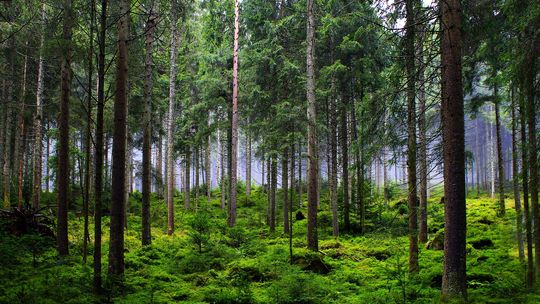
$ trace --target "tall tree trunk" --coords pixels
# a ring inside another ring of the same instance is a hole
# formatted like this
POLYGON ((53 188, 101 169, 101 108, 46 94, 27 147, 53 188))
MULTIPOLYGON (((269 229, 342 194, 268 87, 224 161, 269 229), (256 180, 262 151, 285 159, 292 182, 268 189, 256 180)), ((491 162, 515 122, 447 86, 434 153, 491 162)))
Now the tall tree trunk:
POLYGON ((225 154, 223 142, 221 136, 221 131, 220 133, 218 129, 218 140, 220 147, 220 176, 221 174, 220 185, 221 199, 220 201, 221 205, 221 209, 225 209, 225 193, 226 189, 225 184, 225 163, 224 165, 225 154))
POLYGON ((153 80, 152 76, 153 66, 153 53, 154 35, 156 24, 156 16, 154 8, 154 0, 150 0, 149 7, 148 18, 146 24, 146 30, 145 45, 146 49, 145 66, 144 99, 143 130, 142 183, 142 245, 151 245, 150 207, 151 175, 151 160, 152 150, 151 146, 152 128, 152 98, 153 80))
POLYGON ((406 0, 406 23, 405 44, 407 84, 408 122, 407 160, 408 190, 408 217, 409 239, 409 273, 416 273, 419 271, 418 257, 418 208, 417 185, 417 163, 416 156, 417 150, 416 127, 416 94, 415 89, 416 85, 415 54, 415 7, 414 0, 406 0))
POLYGON ((512 104, 511 108, 512 130, 512 159, 513 181, 514 198, 515 202, 516 218, 516 233, 518 244, 518 252, 520 261, 524 262, 524 253, 523 230, 523 215, 521 207, 520 197, 519 182, 519 167, 517 147, 517 116, 515 110, 517 106, 514 101, 514 95, 512 90, 512 104))
POLYGON ((48 135, 50 128, 50 122, 47 123, 46 134, 47 134, 46 137, 47 142, 46 146, 45 165, 45 182, 46 188, 45 190, 48 194, 49 192, 50 182, 49 169, 49 165, 50 145, 50 136, 48 135))
POLYGON ((531 48, 525 58, 527 69, 525 73, 525 89, 527 108, 527 122, 529 138, 528 139, 529 144, 528 155, 529 159, 528 166, 530 171, 529 180, 529 190, 533 216, 534 228, 535 260, 536 274, 537 278, 540 274, 540 225, 535 223, 540 223, 540 211, 538 197, 538 165, 536 123, 536 113, 538 109, 535 105, 535 95, 536 61, 536 55, 534 51, 535 44, 532 44, 531 48))
POLYGON ((191 169, 191 157, 192 157, 190 148, 189 146, 185 148, 187 149, 186 155, 185 176, 185 192, 184 203, 184 207, 187 211, 190 207, 191 203, 191 175, 190 177, 191 169))
POLYGON ((94 37, 95 2, 95 0, 91 0, 90 3, 90 30, 89 39, 88 62, 88 82, 87 86, 88 90, 86 131, 85 140, 85 183, 83 205, 84 221, 83 244, 83 261, 86 265, 87 257, 87 251, 89 236, 89 218, 88 220, 90 194, 91 176, 91 148, 92 126, 92 109, 93 105, 92 98, 92 91, 93 83, 92 79, 93 73, 93 61, 94 51, 93 47, 94 37))
POLYGON ((25 156, 25 120, 24 118, 26 106, 26 85, 27 73, 28 59, 27 52, 28 42, 26 42, 21 84, 22 85, 20 98, 21 102, 20 108, 18 114, 18 120, 17 133, 15 144, 16 153, 15 154, 17 157, 17 163, 16 161, 18 175, 17 182, 18 188, 17 205, 19 210, 22 210, 23 206, 23 182, 24 184, 23 175, 23 167, 25 156))
POLYGON ((162 171, 163 165, 163 144, 162 137, 163 137, 161 132, 160 130, 158 137, 158 142, 156 160, 156 176, 157 174, 156 183, 156 190, 158 198, 163 198, 163 191, 164 179, 162 171))
POLYGON ((475 131, 475 152, 474 157, 475 155, 476 169, 476 185, 477 195, 479 198, 480 194, 481 183, 480 180, 480 175, 481 165, 480 167, 481 160, 481 156, 480 151, 481 149, 479 141, 480 125, 480 121, 478 117, 477 116, 475 123, 476 130, 475 131))
POLYGON ((111 196, 110 244, 108 273, 112 276, 122 276, 124 272, 124 220, 126 201, 125 191, 126 169, 126 144, 127 104, 127 93, 128 59, 127 44, 129 29, 130 0, 123 0, 119 2, 121 16, 118 22, 118 51, 116 81, 116 91, 114 107, 114 116, 113 151, 112 158, 113 162, 111 196))
POLYGON ((174 231, 174 203, 173 199, 174 191, 174 169, 174 151, 173 147, 174 143, 174 121, 175 117, 174 112, 174 108, 176 100, 175 93, 176 95, 177 51, 179 36, 177 28, 178 14, 176 1, 172 1, 171 18, 171 43, 169 87, 169 99, 167 121, 167 155, 166 159, 167 191, 166 197, 168 214, 168 220, 167 231, 168 235, 172 235, 174 231))
POLYGON ((308 132, 307 136, 308 144, 308 212, 307 247, 314 251, 318 251, 317 220, 317 208, 318 202, 317 198, 318 178, 319 173, 318 166, 318 160, 316 124, 316 109, 315 86, 315 27, 314 4, 314 0, 307 0, 307 34, 306 38, 307 42, 306 59, 307 74, 306 93, 308 104, 307 110, 308 126, 308 132))
POLYGON ((302 147, 301 140, 299 140, 298 149, 298 168, 299 166, 298 175, 298 181, 299 201, 299 208, 303 208, 303 193, 302 174, 302 162, 303 158, 302 153, 302 147))
POLYGON ((211 142, 210 135, 208 135, 206 139, 205 156, 205 166, 206 188, 208 203, 210 203, 211 199, 211 184, 212 186, 211 179, 211 142))
POLYGON ((57 222, 57 249, 60 256, 68 255, 68 221, 67 217, 68 213, 69 171, 69 104, 71 77, 71 45, 73 14, 71 0, 64 0, 63 6, 64 12, 63 39, 65 44, 62 61, 61 72, 61 86, 60 109, 59 120, 58 124, 59 130, 58 165, 57 180, 58 203, 57 222))
POLYGON ((330 191, 332 216, 332 220, 333 236, 335 237, 339 236, 339 220, 338 216, 337 195, 337 177, 338 173, 337 160, 337 122, 336 113, 337 103, 337 99, 332 99, 330 106, 330 148, 331 152, 330 163, 331 161, 330 170, 330 191))
POLYGON ((37 82, 36 93, 36 109, 34 117, 34 156, 33 177, 32 208, 36 211, 39 207, 41 198, 42 184, 42 125, 43 107, 42 103, 43 99, 44 77, 44 58, 43 54, 45 30, 45 15, 46 17, 45 3, 42 3, 41 12, 41 19, 42 25, 40 39, 37 82))
POLYGON ((270 215, 269 224, 270 230, 271 232, 275 232, 276 219, 276 204, 277 182, 277 161, 276 156, 272 156, 270 161, 271 165, 270 172, 271 172, 270 195, 270 215))
POLYGON ((531 214, 529 204, 529 186, 528 155, 527 139, 526 120, 526 107, 523 93, 520 97, 520 119, 521 149, 522 176, 523 194, 523 199, 525 218, 527 249, 527 270, 526 281, 529 288, 533 286, 535 279, 534 261, 533 252, 533 231, 531 214))
POLYGON ((3 164, 3 206, 5 210, 11 207, 11 160, 12 162, 11 148, 12 127, 11 129, 13 110, 14 106, 13 101, 13 79, 15 76, 15 52, 14 37, 10 38, 8 54, 7 53, 9 64, 9 77, 7 77, 6 91, 6 106, 5 133, 4 140, 6 144, 4 147, 3 164))
POLYGON ((289 149, 285 148, 283 152, 282 161, 282 181, 283 203, 283 215, 284 231, 285 235, 289 233, 289 209, 290 209, 288 193, 288 173, 289 149))
POLYGON ((194 158, 195 166, 194 170, 195 184, 195 197, 194 201, 195 205, 195 209, 197 209, 198 202, 198 198, 200 189, 199 184, 200 186, 200 150, 199 146, 194 148, 195 152, 194 158))
POLYGON ((417 73, 418 77, 418 91, 419 113, 418 121, 419 137, 419 152, 420 163, 419 174, 420 182, 419 213, 419 226, 418 241, 422 243, 426 243, 428 238, 427 225, 427 197, 428 179, 427 146, 428 145, 426 131, 426 103, 425 80, 424 74, 425 70, 424 61, 424 42, 426 34, 424 33, 419 33, 418 46, 418 57, 415 62, 418 62, 418 69, 417 73))
POLYGON ((504 179, 505 181, 504 167, 502 151, 501 126, 498 96, 498 86, 499 85, 495 84, 493 90, 493 94, 495 110, 496 126, 496 137, 497 155, 498 175, 499 201, 498 212, 497 212, 499 216, 505 216, 505 206, 504 179))
POLYGON ((441 62, 442 66, 442 123, 444 171, 445 217, 444 256, 444 268, 442 282, 442 294, 445 301, 466 300, 467 296, 466 271, 466 227, 465 178, 464 115, 462 74, 461 63, 462 59, 461 16, 460 0, 440 1, 442 16, 441 62))
POLYGON ((238 133, 237 129, 238 121, 238 112, 237 108, 238 104, 238 54, 239 26, 239 5, 238 0, 234 0, 234 10, 235 14, 234 21, 234 34, 233 57, 233 89, 231 131, 231 145, 230 166, 231 170, 230 175, 230 195, 229 208, 228 223, 229 227, 235 226, 236 222, 237 187, 237 151, 238 133))
POLYGON ((93 287, 94 293, 101 293, 101 271, 102 267, 101 262, 101 247, 102 231, 101 225, 102 203, 103 179, 104 141, 104 104, 105 100, 104 91, 105 69, 105 49, 107 9, 108 0, 101 0, 101 6, 99 40, 98 71, 98 79, 96 125, 95 162, 95 180, 94 185, 95 193, 94 198, 95 202, 94 213, 94 250, 93 267, 94 271, 93 276, 93 287))
POLYGON ((340 135, 342 158, 341 157, 342 165, 342 180, 343 202, 344 230, 348 233, 350 230, 350 209, 349 186, 349 171, 348 148, 348 133, 346 113, 346 109, 344 103, 348 101, 347 98, 344 98, 343 103, 340 110, 340 135))
POLYGON ((246 164, 246 195, 248 199, 249 200, 250 200, 251 192, 251 178, 252 180, 251 173, 251 157, 252 159, 251 152, 251 143, 252 145, 251 138, 251 133, 248 131, 246 135, 246 164))

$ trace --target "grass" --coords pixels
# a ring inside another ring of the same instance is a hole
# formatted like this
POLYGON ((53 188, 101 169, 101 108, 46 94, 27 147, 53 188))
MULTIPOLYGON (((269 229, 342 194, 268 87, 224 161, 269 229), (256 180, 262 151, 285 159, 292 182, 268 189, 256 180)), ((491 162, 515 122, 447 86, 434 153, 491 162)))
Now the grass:
MULTIPOLYGON (((43 241, 39 251, 35 251, 36 237, 15 237, 0 231, 0 303, 280 303, 438 303, 440 295, 440 280, 442 273, 443 251, 420 248, 420 272, 412 277, 408 273, 408 245, 406 215, 401 208, 399 195, 386 207, 381 203, 371 203, 368 208, 369 232, 364 235, 343 235, 336 239, 332 237, 326 212, 322 212, 319 230, 320 254, 306 250, 306 220, 295 221, 293 228, 294 264, 290 265, 287 237, 279 225, 274 233, 270 233, 265 225, 266 195, 257 187, 249 201, 242 193, 239 198, 238 225, 231 229, 226 227, 226 214, 219 207, 219 198, 209 202, 203 197, 199 198, 197 212, 183 210, 180 197, 176 198, 176 230, 173 236, 166 235, 166 208, 164 200, 152 199, 152 246, 141 247, 140 194, 131 195, 129 222, 125 237, 126 272, 123 286, 114 288, 105 280, 106 293, 98 299, 92 293, 92 244, 87 265, 82 264, 83 218, 70 215, 70 256, 62 260, 57 258, 52 242, 43 241), (34 268, 32 252, 37 253, 36 264, 34 268)), ((538 303, 540 299, 538 291, 525 291, 524 266, 518 259, 513 200, 507 198, 507 214, 503 219, 496 216, 497 201, 482 196, 477 198, 470 194, 467 203, 468 210, 467 259, 469 298, 471 303, 538 303)), ((443 226, 443 208, 438 197, 432 197, 429 202, 429 216, 430 238, 443 226)), ((107 270, 109 218, 105 217, 103 225, 103 271, 107 270)), ((321 210, 328 210, 327 199, 321 201, 321 210)))

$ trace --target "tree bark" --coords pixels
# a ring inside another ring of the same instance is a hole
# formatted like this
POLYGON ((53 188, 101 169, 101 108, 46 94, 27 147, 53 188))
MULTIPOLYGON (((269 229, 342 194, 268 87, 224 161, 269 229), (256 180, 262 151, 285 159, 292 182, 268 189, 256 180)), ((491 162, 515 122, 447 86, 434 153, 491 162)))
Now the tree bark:
POLYGON ((307 110, 308 126, 308 132, 307 136, 308 144, 308 216, 307 239, 307 247, 314 251, 318 251, 317 220, 317 208, 318 202, 317 198, 318 178, 319 173, 318 164, 316 113, 315 82, 315 60, 314 56, 315 52, 315 27, 314 4, 314 0, 307 0, 307 34, 306 38, 307 42, 306 57, 307 76, 306 93, 308 104, 307 110))
POLYGON ((466 301, 467 296, 466 273, 466 218, 465 185, 464 111, 461 61, 462 57, 461 18, 461 9, 459 0, 440 1, 442 16, 441 62, 442 66, 442 123, 444 171, 445 217, 444 252, 444 268, 442 282, 442 290, 443 300, 450 301, 466 301))
POLYGON ((540 222, 540 211, 538 197, 538 165, 536 123, 536 111, 538 110, 535 103, 536 53, 533 51, 534 45, 533 43, 525 59, 527 69, 525 73, 525 88, 527 108, 527 122, 529 138, 528 139, 529 145, 528 154, 529 160, 528 164, 529 170, 529 185, 530 200, 532 207, 534 230, 535 258, 536 276, 540 275, 540 225, 535 224, 540 222))
POLYGON ((498 96, 498 86, 495 82, 493 90, 495 111, 496 125, 496 135, 497 155, 498 175, 499 201, 498 212, 497 212, 499 216, 505 216, 505 203, 504 182, 505 178, 504 171, 504 167, 502 151, 501 126, 498 96))
POLYGON ((127 105, 127 95, 128 55, 127 48, 130 7, 130 0, 123 0, 119 2, 121 16, 118 22, 118 51, 116 81, 116 91, 114 107, 114 125, 112 162, 113 160, 111 195, 111 208, 109 265, 108 272, 110 276, 122 276, 124 272, 124 234, 126 198, 125 193, 126 167, 126 145, 127 105))
MULTIPOLYGON (((418 91, 419 113, 418 121, 419 137, 419 151, 420 165, 419 172, 420 182, 419 213, 419 228, 418 241, 422 243, 426 243, 428 238, 427 225, 427 197, 428 179, 427 146, 428 145, 426 131, 426 103, 425 80, 424 74, 425 70, 424 61, 424 45, 425 33, 419 33, 418 57, 417 59, 418 65, 418 69, 417 73, 418 77, 418 91)), ((385 191, 385 198, 387 195, 385 191)))
POLYGON ((517 118, 515 110, 517 106, 514 102, 514 95, 512 90, 512 104, 511 108, 512 130, 512 159, 513 181, 514 199, 515 203, 516 217, 516 233, 518 245, 518 252, 520 261, 524 262, 524 253, 523 230, 523 215, 521 207, 520 197, 519 180, 519 165, 517 147, 517 118))
POLYGON ((246 135, 247 139, 246 148, 246 195, 249 201, 251 194, 251 178, 252 180, 251 173, 251 157, 252 159, 251 152, 251 148, 252 150, 251 143, 252 145, 251 138, 251 133, 248 131, 246 135))
POLYGON ((92 118, 92 90, 93 84, 92 80, 93 72, 93 61, 94 51, 93 47, 94 37, 95 2, 96 0, 90 0, 90 30, 89 39, 88 62, 88 80, 87 87, 88 91, 86 131, 85 138, 85 184, 83 204, 84 221, 83 244, 83 261, 86 265, 87 257, 89 235, 89 209, 91 177, 91 156, 92 118))
POLYGON ((168 235, 172 235, 174 231, 174 203, 173 199, 174 191, 174 151, 173 147, 174 141, 174 121, 175 117, 174 112, 174 108, 176 100, 176 93, 177 51, 179 36, 177 28, 178 16, 176 0, 172 2, 171 17, 171 42, 169 88, 169 99, 167 121, 167 157, 166 161, 167 189, 166 199, 167 203, 168 217, 167 231, 168 235))
POLYGON ((153 80, 152 76, 153 66, 153 53, 154 35, 156 24, 156 16, 154 6, 154 0, 150 0, 149 7, 148 18, 146 24, 146 30, 145 45, 146 49, 145 66, 144 101, 143 128, 142 185, 142 246, 151 244, 150 206, 151 178, 151 160, 152 150, 151 146, 152 128, 152 98, 153 80))
POLYGON ((289 149, 285 148, 283 152, 282 159, 282 180, 283 202, 283 215, 284 231, 285 235, 289 233, 289 209, 290 209, 288 193, 288 173, 289 149))
POLYGON ((73 16, 71 0, 64 0, 63 7, 64 11, 63 42, 65 43, 62 61, 61 72, 61 90, 60 105, 59 124, 58 122, 59 132, 58 163, 57 180, 58 203, 57 220, 57 249, 60 256, 65 256, 69 254, 68 245, 68 225, 67 221, 69 189, 69 106, 71 75, 71 48, 72 26, 73 16))
POLYGON ((330 104, 330 148, 331 152, 330 163, 331 161, 330 170, 330 194, 331 200, 332 220, 333 236, 335 237, 339 236, 339 220, 338 216, 337 195, 337 177, 338 173, 337 160, 337 120, 336 116, 337 100, 333 99, 330 104))
POLYGON ((94 213, 94 229, 93 278, 93 291, 98 295, 101 291, 101 271, 102 267, 101 262, 101 247, 102 231, 101 224, 103 180, 104 140, 104 104, 105 100, 104 91, 105 69, 105 49, 107 9, 108 0, 101 0, 101 6, 99 40, 98 71, 97 109, 96 118, 96 129, 95 158, 95 180, 94 185, 95 193, 94 198, 95 202, 94 213))
POLYGON ((529 203, 529 183, 528 156, 527 137, 526 120, 526 106, 524 96, 520 95, 520 124, 521 144, 522 142, 521 151, 522 175, 523 199, 525 218, 526 235, 527 245, 527 270, 526 281, 529 288, 533 286, 535 279, 535 275, 533 251, 533 232, 532 221, 529 203))
POLYGON ((231 126, 231 142, 230 169, 230 198, 229 203, 228 226, 231 227, 235 226, 236 222, 237 187, 237 147, 238 137, 237 133, 238 117, 237 109, 238 105, 238 51, 239 29, 239 5, 238 0, 234 0, 234 10, 235 14, 234 21, 234 35, 233 58, 233 90, 231 126))
POLYGON ((43 137, 41 133, 43 110, 43 77, 44 73, 43 56, 43 46, 45 39, 45 2, 41 6, 41 35, 39 45, 38 73, 36 91, 36 111, 34 117, 34 174, 33 179, 32 202, 32 207, 35 211, 39 208, 39 204, 41 200, 41 178, 42 164, 43 160, 41 159, 43 146, 42 142, 43 137))
POLYGON ((276 203, 277 181, 277 161, 275 156, 272 156, 269 162, 271 164, 270 171, 271 176, 270 177, 271 182, 270 185, 270 189, 269 194, 270 198, 269 207, 270 205, 270 210, 269 222, 270 232, 275 232, 276 218, 276 203))
POLYGON ((348 148, 348 133, 345 104, 344 103, 348 101, 347 98, 344 98, 343 103, 340 110, 340 135, 342 158, 341 157, 342 165, 342 178, 343 200, 343 213, 344 227, 343 227, 346 232, 350 232, 350 209, 349 186, 349 171, 348 148))
POLYGON ((192 158, 190 147, 186 147, 187 150, 186 155, 185 176, 185 190, 184 207, 187 211, 190 207, 191 201, 191 175, 190 177, 191 169, 191 156, 192 158))
POLYGON ((17 163, 16 161, 18 175, 17 182, 18 188, 17 205, 19 210, 23 210, 23 184, 24 182, 23 167, 25 156, 25 120, 24 118, 26 106, 26 85, 27 73, 28 59, 27 52, 28 42, 26 42, 21 84, 22 85, 21 90, 20 103, 21 101, 20 108, 18 114, 17 132, 16 136, 15 147, 17 159, 17 163))
POLYGON ((419 272, 418 254, 418 208, 417 185, 417 161, 416 156, 417 150, 416 127, 416 92, 415 47, 415 9, 413 0, 406 0, 406 24, 405 43, 407 86, 408 120, 407 163, 408 189, 408 218, 409 240, 409 273, 415 273, 419 272))

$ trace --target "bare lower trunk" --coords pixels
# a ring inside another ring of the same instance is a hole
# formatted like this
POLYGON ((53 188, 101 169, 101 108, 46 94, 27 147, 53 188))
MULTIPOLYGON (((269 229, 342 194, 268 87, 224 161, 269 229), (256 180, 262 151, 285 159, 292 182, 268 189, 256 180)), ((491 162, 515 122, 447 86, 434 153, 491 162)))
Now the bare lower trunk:
POLYGON ((467 296, 466 273, 466 217, 465 188, 464 182, 465 178, 464 117, 462 76, 461 62, 462 58, 461 17, 460 1, 456 0, 441 1, 442 23, 441 57, 442 69, 442 124, 444 168, 445 218, 444 251, 444 268, 441 289, 444 301, 466 301, 467 296))
POLYGON ((45 3, 43 3, 41 8, 42 12, 42 31, 40 41, 38 67, 38 71, 36 93, 36 109, 34 117, 34 158, 33 177, 32 206, 35 210, 39 208, 41 198, 42 184, 42 123, 43 107, 42 102, 43 98, 44 78, 44 63, 43 52, 45 24, 45 3))
POLYGON ((318 191, 318 178, 319 174, 317 141, 316 124, 316 109, 315 86, 315 27, 314 4, 314 0, 307 0, 307 34, 306 38, 307 42, 306 59, 307 74, 306 93, 308 104, 307 112, 308 124, 308 132, 307 136, 308 146, 308 217, 307 240, 307 247, 314 251, 318 251, 317 219, 318 191))
MULTIPOLYGON (((26 106, 25 102, 26 92, 27 64, 27 60, 26 49, 25 51, 23 69, 22 78, 21 85, 22 83, 21 94, 21 103, 20 108, 18 114, 18 119, 17 134, 15 146, 17 153, 16 152, 17 157, 18 181, 18 188, 17 205, 20 211, 23 207, 23 182, 24 184, 23 176, 23 167, 25 156, 25 143, 24 139, 25 129, 25 121, 24 117, 26 106)), ((26 47, 28 46, 28 42, 26 42, 26 47)))
POLYGON ((336 108, 337 100, 331 100, 330 111, 330 148, 331 152, 330 163, 330 172, 329 176, 330 180, 330 192, 331 202, 332 218, 333 236, 335 237, 339 236, 339 222, 338 218, 337 195, 337 177, 338 173, 337 162, 337 129, 336 108))
POLYGON ((71 76, 71 42, 72 30, 71 26, 73 15, 71 4, 71 0, 64 0, 64 15, 63 38, 66 45, 64 49, 61 71, 61 90, 60 107, 59 122, 58 126, 59 130, 59 146, 57 155, 58 159, 57 184, 58 209, 57 216, 57 247, 59 255, 63 256, 68 255, 68 225, 67 221, 69 184, 69 104, 71 76))
POLYGON ((271 171, 270 169, 271 174, 270 197, 270 211, 269 224, 270 230, 271 232, 275 232, 276 219, 276 203, 277 181, 277 161, 275 156, 273 156, 270 161, 271 165, 271 171))
POLYGON ((237 187, 237 147, 238 137, 237 133, 238 117, 238 74, 238 51, 239 29, 239 5, 238 0, 234 0, 234 10, 235 14, 234 21, 234 35, 233 58, 233 91, 231 125, 231 155, 229 156, 230 162, 230 198, 229 203, 228 224, 229 228, 235 226, 236 222, 237 187))
POLYGON ((516 114, 515 109, 518 106, 514 104, 514 99, 512 98, 511 114, 512 124, 512 159, 513 181, 514 199, 515 203, 516 217, 516 233, 518 245, 518 252, 520 261, 524 261, 524 253, 523 230, 523 215, 521 207, 520 197, 519 182, 519 167, 517 147, 517 118, 516 114))
POLYGON ((101 271, 102 267, 101 262, 101 244, 102 234, 101 225, 103 178, 103 172, 104 146, 103 141, 104 104, 105 100, 104 91, 105 69, 105 42, 106 34, 107 0, 102 0, 101 5, 99 44, 98 69, 98 88, 97 92, 98 98, 97 102, 96 125, 95 164, 95 180, 94 185, 95 193, 94 198, 95 202, 94 215, 94 252, 93 267, 94 271, 93 276, 93 289, 94 293, 101 293, 101 271))
POLYGON ((156 23, 156 16, 154 8, 154 1, 152 0, 149 5, 149 12, 146 27, 145 48, 146 46, 145 69, 144 96, 143 130, 142 181, 142 245, 151 245, 150 207, 151 175, 151 160, 152 150, 151 146, 152 128, 152 97, 153 79, 152 75, 153 65, 153 54, 154 35, 156 23))
POLYGON ((186 159, 185 172, 185 192, 184 203, 184 207, 186 210, 190 208, 191 200, 191 181, 190 177, 191 165, 191 156, 190 147, 187 147, 186 159))
POLYGON ((89 236, 89 208, 91 177, 91 149, 92 123, 92 106, 93 108, 92 94, 93 80, 92 82, 93 70, 93 64, 94 48, 93 50, 94 32, 95 6, 95 0, 91 0, 90 3, 91 18, 90 25, 90 33, 88 57, 88 81, 87 119, 86 123, 85 146, 85 183, 83 204, 84 221, 83 244, 83 261, 86 265, 87 257, 87 251, 89 236))
POLYGON ((282 179, 283 201, 283 215, 284 231, 285 235, 289 233, 289 211, 290 205, 289 207, 288 186, 288 173, 289 149, 285 148, 283 153, 282 160, 282 179))
POLYGON ((499 105, 497 98, 498 94, 498 88, 496 83, 494 86, 495 109, 496 125, 496 138, 497 154, 498 176, 499 199, 498 214, 500 216, 505 216, 505 205, 504 180, 505 180, 503 159, 502 150, 501 127, 499 105))
POLYGON ((205 155, 205 172, 206 184, 206 191, 208 202, 212 201, 211 200, 211 170, 211 151, 210 136, 208 136, 206 140, 205 155))
POLYGON ((176 71, 177 51, 179 36, 177 29, 178 14, 175 2, 173 4, 171 19, 171 42, 170 65, 169 99, 167 121, 167 146, 166 144, 167 154, 166 160, 167 190, 166 197, 168 214, 167 235, 172 235, 174 231, 174 203, 173 199, 174 191, 174 177, 173 179, 174 172, 173 168, 174 164, 174 151, 173 147, 174 141, 174 123, 175 117, 174 108, 176 101, 176 71))
POLYGON ((527 245, 527 270, 526 281, 529 288, 533 286, 535 279, 534 261, 533 252, 533 236, 532 217, 529 205, 529 183, 528 176, 529 178, 528 163, 528 148, 526 144, 527 140, 526 119, 526 109, 524 97, 521 95, 520 106, 520 130, 522 147, 521 148, 522 177, 523 193, 523 199, 525 218, 526 235, 527 245))
POLYGON ((248 131, 247 135, 246 152, 246 195, 250 200, 251 192, 251 135, 248 131))

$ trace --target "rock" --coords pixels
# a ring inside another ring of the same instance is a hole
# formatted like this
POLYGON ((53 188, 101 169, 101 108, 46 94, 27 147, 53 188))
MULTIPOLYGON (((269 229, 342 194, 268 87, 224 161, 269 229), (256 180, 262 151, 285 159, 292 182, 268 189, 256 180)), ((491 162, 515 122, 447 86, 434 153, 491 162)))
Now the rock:
POLYGON ((305 217, 301 211, 297 211, 295 217, 297 221, 304 220, 305 218, 305 217))

